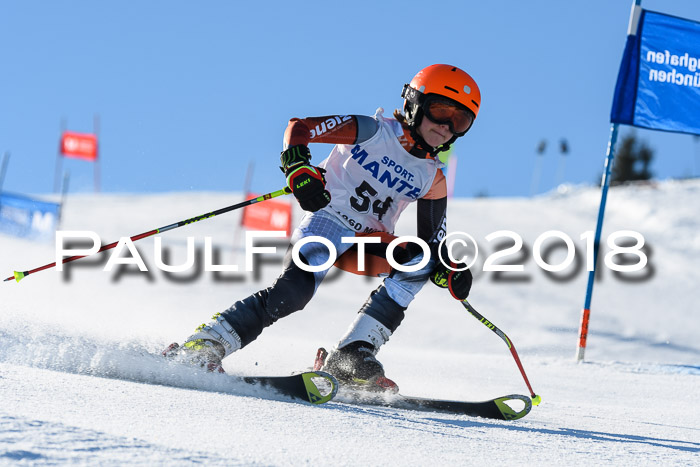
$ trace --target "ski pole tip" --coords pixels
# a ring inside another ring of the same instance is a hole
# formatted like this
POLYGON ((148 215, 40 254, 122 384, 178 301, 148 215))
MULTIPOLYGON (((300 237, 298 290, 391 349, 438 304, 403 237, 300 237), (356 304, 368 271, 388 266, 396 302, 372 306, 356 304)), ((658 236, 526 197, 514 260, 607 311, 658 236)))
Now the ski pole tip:
POLYGON ((541 403, 541 397, 538 395, 534 395, 533 393, 532 400, 533 405, 537 406, 538 405, 541 403))
POLYGON ((17 271, 14 271, 14 277, 17 282, 18 282, 25 277, 25 273, 17 271))

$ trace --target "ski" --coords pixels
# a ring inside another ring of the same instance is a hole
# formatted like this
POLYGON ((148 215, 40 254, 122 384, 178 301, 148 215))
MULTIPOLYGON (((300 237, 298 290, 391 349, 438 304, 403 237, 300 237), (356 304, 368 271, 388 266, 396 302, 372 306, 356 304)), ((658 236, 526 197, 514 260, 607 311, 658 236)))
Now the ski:
MULTIPOLYGON (((388 391, 381 392, 360 389, 351 382, 343 381, 340 396, 337 402, 359 405, 371 405, 421 411, 436 411, 503 420, 516 420, 524 417, 531 411, 533 402, 529 397, 521 395, 510 395, 479 402, 446 400, 406 396, 388 391), (518 401, 523 402, 523 408, 518 410, 507 403, 518 401)), ((322 346, 317 352, 313 367, 316 372, 324 366, 329 353, 322 346)))
POLYGON ((529 397, 521 395, 510 395, 479 402, 447 400, 406 396, 399 394, 388 394, 356 393, 343 391, 338 402, 356 405, 369 405, 396 408, 410 410, 444 412, 509 421, 521 419, 529 413, 532 407, 532 402, 529 397), (523 408, 518 410, 507 404, 518 400, 524 404, 523 408))
POLYGON ((316 405, 328 402, 334 398, 338 390, 338 382, 333 376, 325 372, 319 371, 309 371, 287 376, 244 376, 239 378, 248 384, 262 387, 291 398, 305 401, 316 405))
MULTIPOLYGON (((251 376, 225 375, 235 381, 262 388, 295 400, 301 400, 316 405, 323 404, 330 401, 336 396, 339 385, 335 377, 326 372, 309 370, 286 376, 251 376)), ((165 357, 169 362, 187 367, 201 368, 212 374, 226 374, 219 361, 193 361, 190 356, 189 360, 182 352, 182 348, 178 343, 173 343, 161 352, 160 358, 165 357)))

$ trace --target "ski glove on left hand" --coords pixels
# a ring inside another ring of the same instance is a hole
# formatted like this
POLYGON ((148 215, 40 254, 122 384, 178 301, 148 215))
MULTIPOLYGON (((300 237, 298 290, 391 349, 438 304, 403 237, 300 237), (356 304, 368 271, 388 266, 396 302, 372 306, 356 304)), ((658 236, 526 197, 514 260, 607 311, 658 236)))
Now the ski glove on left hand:
MULTIPOLYGON (((452 296, 456 299, 461 301, 467 299, 472 285, 473 277, 470 269, 459 271, 454 271, 446 267, 441 260, 431 274, 430 279, 437 286, 443 288, 448 288, 452 296)), ((467 265, 463 263, 451 263, 452 269, 461 269, 467 265)))
POLYGON ((297 199, 302 209, 313 212, 317 211, 328 205, 331 199, 330 193, 325 188, 325 179, 323 174, 326 170, 309 165, 311 157, 308 147, 304 145, 296 145, 287 149, 281 153, 281 161, 282 165, 281 169, 285 174, 287 178, 287 184, 297 199))

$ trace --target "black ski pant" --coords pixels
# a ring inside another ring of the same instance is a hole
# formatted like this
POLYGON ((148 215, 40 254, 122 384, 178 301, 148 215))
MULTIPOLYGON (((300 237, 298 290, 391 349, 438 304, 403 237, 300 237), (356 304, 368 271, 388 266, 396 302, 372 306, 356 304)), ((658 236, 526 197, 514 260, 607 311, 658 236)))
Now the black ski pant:
MULTIPOLYGON (((316 289, 314 274, 298 267, 293 261, 290 247, 285 256, 283 272, 270 287, 259 291, 242 300, 236 302, 220 315, 233 327, 239 336, 243 347, 253 341, 262 333, 263 329, 274 323, 279 319, 304 308, 314 295, 316 289)), ((404 318, 405 308, 396 303, 388 294, 384 286, 380 285, 370 296, 358 312, 368 314, 379 321, 393 333, 404 318)), ((306 261, 301 254, 301 260, 306 261)))

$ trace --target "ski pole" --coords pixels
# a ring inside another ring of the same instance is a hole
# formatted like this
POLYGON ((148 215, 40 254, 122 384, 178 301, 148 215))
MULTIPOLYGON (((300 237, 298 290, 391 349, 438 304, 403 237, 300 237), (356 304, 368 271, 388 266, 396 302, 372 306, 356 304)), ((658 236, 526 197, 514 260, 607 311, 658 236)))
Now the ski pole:
POLYGON ((461 302, 465 309, 478 320, 502 339, 507 345, 519 369, 530 392, 530 395, 534 405, 538 405, 541 401, 541 397, 535 394, 530 384, 516 350, 512 342, 503 331, 502 331, 495 325, 474 309, 474 308, 466 299, 461 302))
MULTIPOLYGON (((203 220, 213 217, 254 204, 280 196, 290 194, 291 190, 287 187, 255 198, 247 200, 237 204, 222 208, 212 212, 184 220, 130 237, 130 241, 135 241, 203 220)), ((54 262, 31 270, 22 272, 15 271, 13 275, 3 280, 10 281, 14 279, 18 282, 28 275, 54 267, 58 264, 54 262)), ((77 255, 64 258, 60 264, 63 264, 83 258, 87 255, 77 255)), ((95 254, 114 248, 119 242, 113 242, 100 248, 95 254)))

